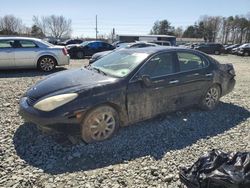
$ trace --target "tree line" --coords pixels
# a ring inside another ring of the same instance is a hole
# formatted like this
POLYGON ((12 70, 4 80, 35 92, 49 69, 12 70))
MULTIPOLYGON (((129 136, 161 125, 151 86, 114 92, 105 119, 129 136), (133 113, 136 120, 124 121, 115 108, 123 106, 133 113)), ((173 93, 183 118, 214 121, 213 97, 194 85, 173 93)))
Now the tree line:
POLYGON ((24 25, 21 19, 16 17, 13 15, 5 15, 4 17, 0 17, 0 35, 12 35, 29 36, 41 38, 43 38, 46 36, 50 36, 56 38, 67 38, 71 36, 72 30, 72 23, 70 19, 67 19, 63 16, 59 16, 53 15, 40 17, 36 16, 33 16, 33 23, 31 27, 26 27, 28 26, 24 25))
POLYGON ((220 42, 224 44, 233 43, 241 43, 250 42, 250 12, 246 15, 240 16, 239 15, 226 17, 216 16, 201 16, 194 24, 189 26, 184 30, 180 27, 174 28, 168 20, 156 21, 151 29, 150 34, 161 34, 174 35, 178 37, 189 38, 203 38, 207 42, 220 42))

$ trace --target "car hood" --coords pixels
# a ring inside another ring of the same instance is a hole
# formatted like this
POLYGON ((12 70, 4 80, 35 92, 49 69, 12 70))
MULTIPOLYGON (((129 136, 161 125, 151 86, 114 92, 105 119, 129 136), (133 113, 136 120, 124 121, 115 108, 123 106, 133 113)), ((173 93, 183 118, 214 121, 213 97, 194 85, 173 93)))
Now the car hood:
POLYGON ((107 51, 99 52, 94 54, 92 57, 93 58, 97 58, 102 57, 112 52, 113 52, 113 50, 109 50, 107 51))
POLYGON ((35 99, 38 99, 47 95, 52 95, 56 93, 57 94, 71 92, 76 92, 79 90, 83 90, 95 87, 96 86, 109 84, 113 83, 118 79, 116 78, 110 77, 96 72, 93 70, 89 70, 84 68, 80 68, 80 69, 69 70, 56 73, 46 77, 28 90, 26 94, 28 96, 35 99))

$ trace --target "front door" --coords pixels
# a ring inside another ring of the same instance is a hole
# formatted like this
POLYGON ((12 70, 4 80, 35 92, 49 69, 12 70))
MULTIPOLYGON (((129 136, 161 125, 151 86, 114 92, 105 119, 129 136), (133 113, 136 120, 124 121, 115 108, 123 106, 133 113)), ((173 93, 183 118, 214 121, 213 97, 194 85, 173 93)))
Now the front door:
POLYGON ((158 114, 169 111, 173 110, 178 102, 178 92, 176 87, 179 83, 176 73, 176 67, 175 65, 176 59, 173 53, 169 52, 165 52, 156 55, 146 62, 130 81, 127 88, 127 107, 129 119, 130 123, 150 118, 158 114), (142 77, 146 77, 149 78, 151 84, 146 84, 142 81, 142 77))

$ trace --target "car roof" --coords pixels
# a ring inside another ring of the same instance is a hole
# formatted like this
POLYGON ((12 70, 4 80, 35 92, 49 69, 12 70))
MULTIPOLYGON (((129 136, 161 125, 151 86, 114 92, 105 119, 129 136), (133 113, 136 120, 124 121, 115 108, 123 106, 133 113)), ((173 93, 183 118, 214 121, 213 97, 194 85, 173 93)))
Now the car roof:
POLYGON ((17 37, 13 36, 15 37, 0 37, 0 40, 31 40, 40 41, 41 39, 29 37, 17 37))
POLYGON ((196 52, 197 54, 197 51, 195 50, 179 47, 167 46, 155 46, 155 47, 139 48, 126 48, 119 50, 121 51, 125 51, 137 53, 146 53, 150 55, 155 53, 160 52, 174 51, 178 50, 190 52, 196 52))

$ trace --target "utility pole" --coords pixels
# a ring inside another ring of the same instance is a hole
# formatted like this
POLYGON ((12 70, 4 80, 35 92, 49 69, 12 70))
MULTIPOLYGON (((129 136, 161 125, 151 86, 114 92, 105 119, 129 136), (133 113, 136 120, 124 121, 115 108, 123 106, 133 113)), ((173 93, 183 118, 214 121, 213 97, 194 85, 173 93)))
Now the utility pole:
POLYGON ((95 27, 96 33, 96 41, 97 39, 98 30, 97 25, 97 14, 96 17, 96 29, 95 27))

